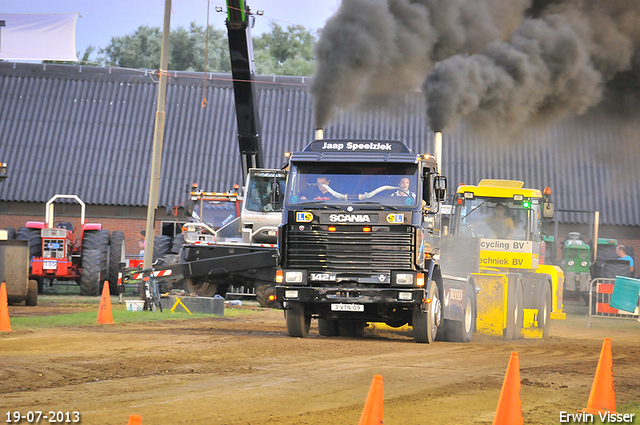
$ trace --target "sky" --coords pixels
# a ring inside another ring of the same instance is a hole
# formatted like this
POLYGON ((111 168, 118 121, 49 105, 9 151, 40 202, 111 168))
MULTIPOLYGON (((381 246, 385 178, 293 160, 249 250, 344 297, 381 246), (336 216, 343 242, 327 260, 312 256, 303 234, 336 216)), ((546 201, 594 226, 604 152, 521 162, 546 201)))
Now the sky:
MULTIPOLYGON (((74 13, 80 13, 76 26, 76 51, 82 54, 90 44, 99 49, 109 45, 111 38, 132 34, 142 25, 162 28, 164 19, 164 0, 0 0, 0 13, 29 14, 74 13)), ((291 25, 301 25, 309 29, 318 29, 323 27, 325 22, 338 8, 341 0, 245 0, 253 12, 261 10, 265 13, 256 17, 255 25, 252 30, 252 34, 257 35, 270 30, 270 23, 274 22, 284 27, 291 25)), ((207 23, 207 0, 172 0, 171 28, 186 27, 192 22, 204 27, 207 23)), ((216 6, 226 7, 225 0, 210 0, 209 24, 218 29, 226 29, 224 22, 227 14, 215 12, 216 6)))

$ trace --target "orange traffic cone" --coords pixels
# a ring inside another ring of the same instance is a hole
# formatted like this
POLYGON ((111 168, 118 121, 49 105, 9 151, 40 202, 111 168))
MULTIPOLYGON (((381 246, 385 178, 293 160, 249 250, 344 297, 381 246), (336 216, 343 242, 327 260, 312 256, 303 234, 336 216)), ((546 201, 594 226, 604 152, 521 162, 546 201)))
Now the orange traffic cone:
POLYGON ((101 299, 98 315, 97 319, 98 323, 105 324, 110 324, 114 323, 113 321, 111 303, 110 298, 109 285, 108 281, 105 281, 104 284, 101 299))
POLYGON ((9 312, 8 311, 8 301, 6 287, 5 282, 0 283, 0 331, 7 332, 11 332, 9 312))
POLYGON ((358 425, 378 425, 383 424, 383 381, 381 375, 374 375, 360 420, 358 425))
POLYGON ((610 338, 605 338, 603 344, 593 383, 588 400, 587 407, 578 412, 594 414, 607 412, 616 413, 614 383, 612 367, 612 351, 610 338))
POLYGON ((142 424, 142 420, 141 415, 133 414, 132 413, 129 417, 127 424, 128 425, 140 425, 142 424))
POLYGON ((519 425, 523 424, 522 409, 522 404, 520 396, 520 388, 521 390, 519 367, 519 358, 517 352, 512 352, 510 358, 500 394, 496 413, 493 421, 493 425, 519 425))

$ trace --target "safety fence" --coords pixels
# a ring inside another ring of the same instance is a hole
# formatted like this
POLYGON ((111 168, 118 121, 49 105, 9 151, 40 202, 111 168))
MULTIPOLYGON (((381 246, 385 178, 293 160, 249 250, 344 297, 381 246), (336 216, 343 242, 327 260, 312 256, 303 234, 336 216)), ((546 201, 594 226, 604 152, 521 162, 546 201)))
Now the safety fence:
POLYGON ((639 308, 636 306, 634 312, 625 311, 614 308, 610 305, 616 280, 615 278, 599 278, 591 280, 589 295, 589 316, 588 327, 591 328, 591 317, 600 317, 622 319, 629 319, 640 320, 639 308))

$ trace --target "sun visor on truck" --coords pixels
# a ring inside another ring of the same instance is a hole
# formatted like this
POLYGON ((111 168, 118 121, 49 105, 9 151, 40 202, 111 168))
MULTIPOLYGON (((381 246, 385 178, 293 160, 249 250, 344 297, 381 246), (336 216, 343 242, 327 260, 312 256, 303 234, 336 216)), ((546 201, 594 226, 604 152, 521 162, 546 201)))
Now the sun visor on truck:
POLYGON ((340 140, 322 139, 311 142, 302 152, 292 153, 291 161, 317 161, 321 160, 336 161, 354 161, 354 153, 359 154, 359 160, 364 162, 368 161, 418 163, 419 156, 411 151, 403 142, 386 140, 340 140))

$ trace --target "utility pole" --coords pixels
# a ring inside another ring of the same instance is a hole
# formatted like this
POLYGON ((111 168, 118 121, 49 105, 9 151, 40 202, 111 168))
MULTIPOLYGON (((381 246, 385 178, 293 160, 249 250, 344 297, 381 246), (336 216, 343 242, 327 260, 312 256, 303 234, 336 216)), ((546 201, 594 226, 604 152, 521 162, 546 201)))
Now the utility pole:
MULTIPOLYGON (((167 81, 170 24, 171 4, 171 0, 165 0, 164 19, 159 76, 157 106, 154 134, 151 171, 149 189, 148 208, 146 226, 146 237, 143 267, 146 269, 151 267, 153 259, 155 213, 157 208, 160 174, 162 156, 165 116, 165 104, 167 81)), ((144 299, 144 291, 140 290, 141 299, 144 299)))

